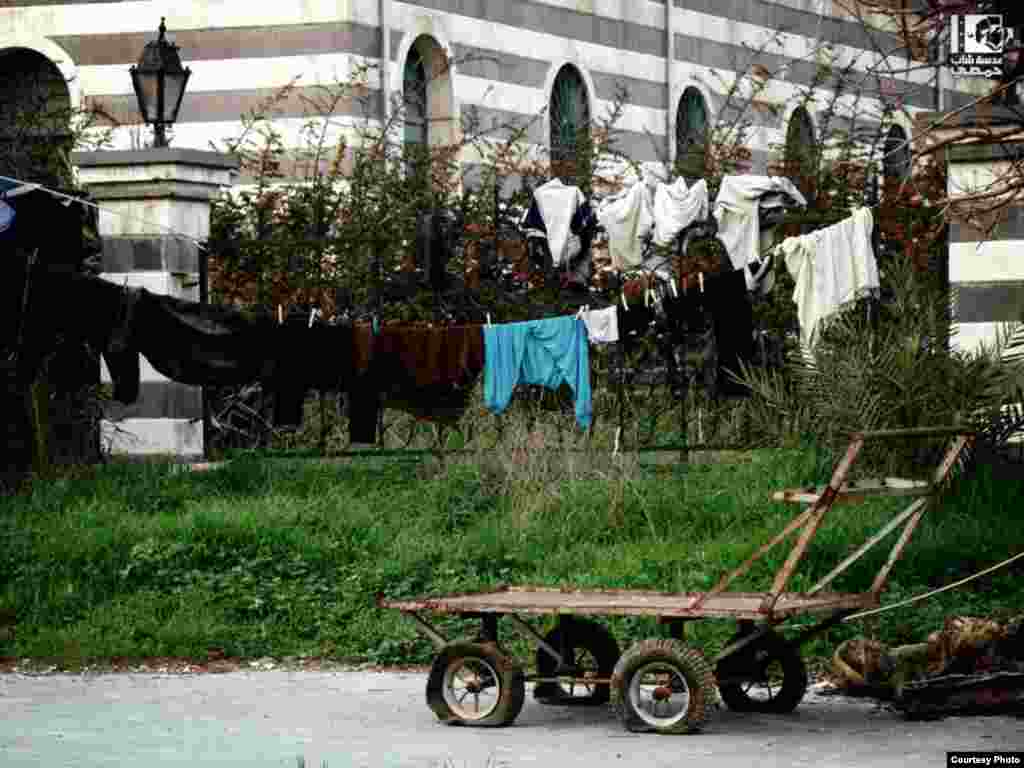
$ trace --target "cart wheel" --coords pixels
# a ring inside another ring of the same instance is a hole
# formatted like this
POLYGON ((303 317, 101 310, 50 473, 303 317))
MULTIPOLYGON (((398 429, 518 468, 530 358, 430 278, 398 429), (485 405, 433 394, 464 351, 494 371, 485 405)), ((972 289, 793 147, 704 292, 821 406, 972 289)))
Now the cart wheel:
MULTIPOLYGON (((578 677, 610 678, 620 655, 620 649, 614 638, 604 626, 596 622, 580 619, 575 619, 567 623, 569 633, 567 645, 570 657, 566 663, 575 668, 578 677)), ((541 682, 534 687, 534 698, 543 704, 589 706, 606 704, 610 698, 610 685, 606 683, 554 682, 541 682)), ((557 665, 555 660, 540 647, 536 654, 536 669, 539 677, 554 676, 557 665)), ((562 647, 562 631, 564 624, 546 633, 544 641, 559 651, 562 647)))
POLYGON ((507 725, 517 717, 523 707, 525 696, 525 680, 522 668, 502 652, 492 643, 456 642, 445 647, 434 660, 426 687, 427 704, 441 721, 450 724, 490 727, 507 725))
MULTIPOLYGON (((740 682, 729 682, 718 686, 721 698, 729 708, 735 711, 773 713, 788 713, 794 710, 804 696, 808 683, 807 669, 797 650, 787 643, 778 634, 770 633, 733 656, 723 660, 716 666, 716 675, 721 678, 746 678, 740 682)), ((730 639, 729 644, 743 638, 741 633, 730 639)))
POLYGON ((716 699, 714 678, 709 664, 699 651, 677 640, 665 639, 652 639, 637 643, 620 658, 613 673, 611 694, 612 704, 629 731, 653 732, 665 734, 690 733, 701 730, 716 699))

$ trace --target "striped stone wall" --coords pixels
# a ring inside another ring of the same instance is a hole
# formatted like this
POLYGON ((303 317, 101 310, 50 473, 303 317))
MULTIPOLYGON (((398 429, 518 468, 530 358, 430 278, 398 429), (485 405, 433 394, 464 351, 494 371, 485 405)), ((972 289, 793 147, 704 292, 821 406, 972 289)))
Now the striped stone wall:
MULTIPOLYGON (((477 108, 485 126, 512 118, 530 120, 546 106, 554 73, 567 61, 578 66, 591 89, 592 115, 604 114, 620 81, 630 90, 620 127, 619 148, 640 162, 672 150, 667 140, 682 91, 691 84, 703 91, 713 118, 722 108, 723 83, 751 60, 749 47, 785 32, 758 60, 770 70, 786 65, 786 76, 772 83, 765 97, 782 103, 812 81, 817 63, 806 56, 818 41, 832 42, 843 61, 858 55, 870 60, 875 49, 892 50, 896 37, 875 31, 873 42, 861 24, 836 12, 831 0, 790 0, 735 2, 707 0, 519 0, 313 0, 301 3, 254 3, 243 0, 181 0, 177 2, 68 2, 56 5, 35 0, 14 0, 14 6, 0 8, 0 47, 42 40, 64 52, 77 77, 80 99, 95 99, 128 124, 138 120, 127 67, 135 61, 162 16, 193 72, 173 136, 176 146, 207 147, 209 142, 239 133, 238 117, 297 76, 303 89, 344 76, 358 60, 381 65, 386 74, 372 78, 370 87, 381 95, 401 89, 402 61, 415 37, 426 34, 447 50, 454 63, 450 90, 458 113, 477 108)), ((937 107, 930 71, 918 69, 882 88, 902 95, 911 112, 937 107)), ((756 115, 753 170, 764 170, 771 146, 784 138, 786 118, 766 111, 756 115)), ((303 105, 298 92, 282 104, 277 126, 294 142, 302 123, 303 105)), ((944 78, 945 108, 959 103, 975 83, 944 78)), ((354 120, 365 116, 354 101, 339 108, 340 115, 354 120)), ((538 121, 529 137, 541 146, 548 144, 543 121, 538 121)), ((116 147, 131 147, 131 131, 117 131, 116 147)), ((371 118, 380 117, 382 100, 376 100, 371 118)), ((895 59, 897 72, 906 61, 895 59)))
MULTIPOLYGON (((1002 324, 1024 321, 1024 202, 1008 207, 993 219, 994 228, 989 234, 962 223, 952 223, 950 229, 949 262, 950 284, 954 294, 953 316, 959 330, 955 342, 960 349, 974 350, 983 345, 992 345, 1002 324)), ((1024 143, 950 148, 948 184, 950 194, 961 194, 984 188, 994 178, 1006 173, 1017 173, 1010 170, 1011 163, 1024 158, 1024 143)))

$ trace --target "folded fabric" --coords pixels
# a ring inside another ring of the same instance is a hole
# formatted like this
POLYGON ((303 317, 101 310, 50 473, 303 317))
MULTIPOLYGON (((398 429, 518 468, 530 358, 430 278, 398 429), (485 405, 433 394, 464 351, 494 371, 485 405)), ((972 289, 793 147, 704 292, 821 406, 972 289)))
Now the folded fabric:
POLYGON ((585 201, 582 191, 578 187, 565 185, 560 179, 555 178, 534 190, 534 197, 545 226, 553 264, 560 267, 566 257, 566 251, 571 229, 571 222, 578 209, 585 201))
POLYGON ((700 179, 688 188, 684 180, 681 176, 672 184, 658 184, 654 194, 653 210, 654 224, 654 242, 659 245, 669 245, 680 232, 696 220, 706 219, 709 214, 709 200, 706 180, 700 179))
POLYGON ((793 300, 797 307, 802 342, 807 348, 812 345, 821 322, 855 300, 879 290, 879 276, 871 238, 874 222, 870 208, 859 208, 849 218, 830 226, 805 235, 787 238, 778 247, 784 256, 786 265, 796 284, 793 300))
MULTIPOLYGON (((806 206, 806 200, 789 179, 781 176, 768 176, 744 175, 724 177, 713 207, 713 214, 718 222, 719 229, 718 236, 725 247, 735 269, 742 269, 752 260, 758 258, 760 241, 760 201, 767 195, 786 194, 799 205, 806 206)), ((772 199, 772 205, 778 205, 780 198, 772 199)))
POLYGON ((502 413, 510 403, 515 386, 534 384, 556 389, 563 383, 568 384, 575 397, 575 411, 577 423, 584 429, 589 428, 592 417, 592 400, 586 327, 582 319, 572 316, 497 325, 488 325, 483 328, 485 345, 484 398, 486 407, 494 413, 502 413))
POLYGON ((609 255, 614 269, 619 270, 638 268, 643 262, 643 240, 650 232, 654 224, 654 216, 647 185, 641 181, 633 185, 625 195, 605 204, 599 211, 598 218, 607 233, 609 244, 609 255))
POLYGON ((615 306, 602 309, 582 312, 582 318, 586 327, 588 338, 591 343, 610 343, 619 341, 618 312, 615 306))

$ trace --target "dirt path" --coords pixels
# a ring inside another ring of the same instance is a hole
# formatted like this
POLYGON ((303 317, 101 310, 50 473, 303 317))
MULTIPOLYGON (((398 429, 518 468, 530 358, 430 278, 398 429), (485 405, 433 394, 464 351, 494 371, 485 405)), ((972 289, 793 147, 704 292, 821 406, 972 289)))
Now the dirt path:
POLYGON ((0 765, 88 768, 92 766, 296 766, 301 756, 309 768, 361 766, 439 766, 457 768, 628 765, 657 766, 708 765, 742 768, 753 766, 924 766, 942 768, 948 750, 1011 750, 1024 748, 1024 717, 951 718, 932 722, 909 722, 870 701, 810 693, 794 715, 785 716, 740 715, 719 709, 702 735, 669 737, 629 734, 605 708, 591 710, 543 707, 529 698, 514 726, 491 730, 442 726, 424 704, 425 674, 417 672, 230 671, 222 674, 0 674, 0 765))

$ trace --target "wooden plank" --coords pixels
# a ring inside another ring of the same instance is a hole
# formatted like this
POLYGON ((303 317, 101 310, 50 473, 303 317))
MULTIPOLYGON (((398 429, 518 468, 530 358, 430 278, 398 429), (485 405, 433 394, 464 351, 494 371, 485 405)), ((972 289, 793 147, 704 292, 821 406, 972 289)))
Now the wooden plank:
MULTIPOLYGON (((876 497, 916 497, 928 495, 933 487, 929 481, 913 480, 898 478, 882 478, 846 482, 840 487, 835 503, 853 503, 876 497)), ((772 500, 791 503, 816 503, 827 486, 818 486, 813 488, 797 489, 786 489, 772 493, 772 500)))
POLYGON ((927 499, 916 499, 910 506, 873 536, 866 541, 854 552, 846 558, 821 580, 808 591, 808 596, 813 596, 830 583, 860 557, 908 518, 916 513, 927 503, 927 499))
POLYGON ((927 427, 879 430, 856 433, 851 437, 859 437, 864 439, 931 436, 946 436, 951 437, 959 435, 973 435, 977 433, 973 430, 965 427, 948 426, 950 427, 927 427))
MULTIPOLYGON (((379 600, 382 607, 399 609, 411 615, 422 610, 453 614, 478 614, 482 613, 552 615, 625 615, 675 617, 765 618, 763 603, 766 593, 748 592, 729 592, 709 597, 700 609, 691 609, 690 604, 702 593, 664 593, 646 590, 567 590, 537 587, 519 587, 512 589, 481 593, 400 600, 379 600)), ((824 593, 813 596, 797 593, 785 593, 779 596, 774 613, 778 616, 870 607, 877 604, 874 596, 869 593, 824 593)))

